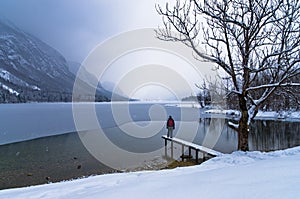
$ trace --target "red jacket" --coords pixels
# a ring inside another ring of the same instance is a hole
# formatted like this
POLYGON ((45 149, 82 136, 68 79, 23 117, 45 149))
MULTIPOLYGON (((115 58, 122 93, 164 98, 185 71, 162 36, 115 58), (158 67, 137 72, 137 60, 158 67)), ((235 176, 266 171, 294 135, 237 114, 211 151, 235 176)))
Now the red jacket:
POLYGON ((167 129, 169 127, 173 127, 175 130, 175 123, 173 119, 174 118, 169 118, 167 122, 167 129))

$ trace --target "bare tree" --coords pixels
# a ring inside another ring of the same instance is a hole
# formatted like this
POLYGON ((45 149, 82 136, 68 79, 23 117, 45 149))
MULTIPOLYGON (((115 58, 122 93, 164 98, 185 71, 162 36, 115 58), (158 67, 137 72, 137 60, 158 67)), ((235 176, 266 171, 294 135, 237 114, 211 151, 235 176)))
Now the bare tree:
POLYGON ((164 27, 160 28, 158 32, 158 38, 168 41, 177 41, 182 42, 193 49, 195 55, 199 58, 216 63, 218 67, 223 69, 229 76, 232 85, 231 92, 237 96, 241 117, 238 124, 235 128, 238 133, 238 150, 248 151, 248 135, 250 122, 254 118, 262 104, 279 88, 299 86, 300 83, 292 81, 300 72, 300 0, 294 0, 189 0, 183 1, 177 0, 174 5, 167 4, 163 8, 160 4, 156 7, 159 14, 163 16, 164 27), (268 77, 263 84, 256 84, 257 80, 262 77, 268 77), (199 51, 199 40, 201 40, 206 52, 199 51))

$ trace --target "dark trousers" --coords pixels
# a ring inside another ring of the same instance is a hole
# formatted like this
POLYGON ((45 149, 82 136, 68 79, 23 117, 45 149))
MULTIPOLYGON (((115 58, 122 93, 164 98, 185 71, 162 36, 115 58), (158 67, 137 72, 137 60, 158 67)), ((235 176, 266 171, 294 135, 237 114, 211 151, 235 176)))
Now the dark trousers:
POLYGON ((172 138, 173 136, 173 132, 174 128, 172 127, 168 127, 168 131, 167 136, 168 137, 172 138))

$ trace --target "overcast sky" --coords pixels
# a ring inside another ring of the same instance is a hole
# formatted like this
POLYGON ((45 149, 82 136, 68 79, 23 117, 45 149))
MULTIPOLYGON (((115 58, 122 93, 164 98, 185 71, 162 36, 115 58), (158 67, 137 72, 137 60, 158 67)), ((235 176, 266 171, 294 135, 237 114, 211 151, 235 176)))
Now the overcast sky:
POLYGON ((62 53, 68 60, 73 61, 81 62, 96 45, 108 38, 116 34, 126 31, 139 28, 150 27, 156 28, 161 21, 155 10, 155 3, 162 3, 166 1, 162 0, 0 0, 0 14, 11 21, 20 28, 36 36, 62 53))
MULTIPOLYGON (((160 15, 158 15, 155 8, 155 3, 164 6, 167 1, 172 2, 172 0, 0 0, 0 15, 6 18, 23 30, 37 37, 59 51, 67 60, 82 63, 96 46, 108 39, 123 32, 143 28, 156 28, 163 23, 160 15)), ((146 63, 138 62, 140 66, 150 64, 161 64, 168 65, 170 71, 175 70, 184 79, 188 79, 193 90, 199 91, 195 86, 201 78, 195 74, 193 67, 185 66, 175 57, 169 58, 163 54, 151 57, 150 61, 146 63)), ((145 99, 154 98, 159 99, 167 93, 168 97, 162 97, 168 99, 174 98, 174 94, 170 93, 170 89, 168 84, 164 83, 164 79, 169 76, 164 75, 161 81, 155 82, 145 83, 144 86, 136 85, 134 97, 139 97, 145 94, 145 99), (154 95, 153 89, 157 91, 157 95, 154 95)), ((117 72, 126 65, 126 62, 121 62, 106 78, 117 87, 123 76, 129 73, 129 69, 116 77, 117 72)), ((184 94, 175 93, 184 97, 191 95, 190 89, 183 89, 184 94)), ((179 85, 178 79, 169 79, 170 84, 174 82, 179 85)), ((133 64, 132 58, 127 64, 128 66, 133 64)), ((137 58, 144 60, 144 55, 137 58)), ((150 75, 142 73, 142 77, 150 75)), ((153 74, 154 79, 157 77, 153 74)))

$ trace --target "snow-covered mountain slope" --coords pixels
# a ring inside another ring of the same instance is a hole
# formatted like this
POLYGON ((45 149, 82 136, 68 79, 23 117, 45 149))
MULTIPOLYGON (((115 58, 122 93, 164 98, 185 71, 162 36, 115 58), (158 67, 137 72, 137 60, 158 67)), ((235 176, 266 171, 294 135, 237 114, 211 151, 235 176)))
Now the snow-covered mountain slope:
POLYGON ((57 51, 45 43, 33 36, 24 32, 6 20, 0 18, 0 102, 15 102, 38 101, 70 101, 72 92, 75 75, 70 72, 68 68, 68 64, 63 56, 57 51))

